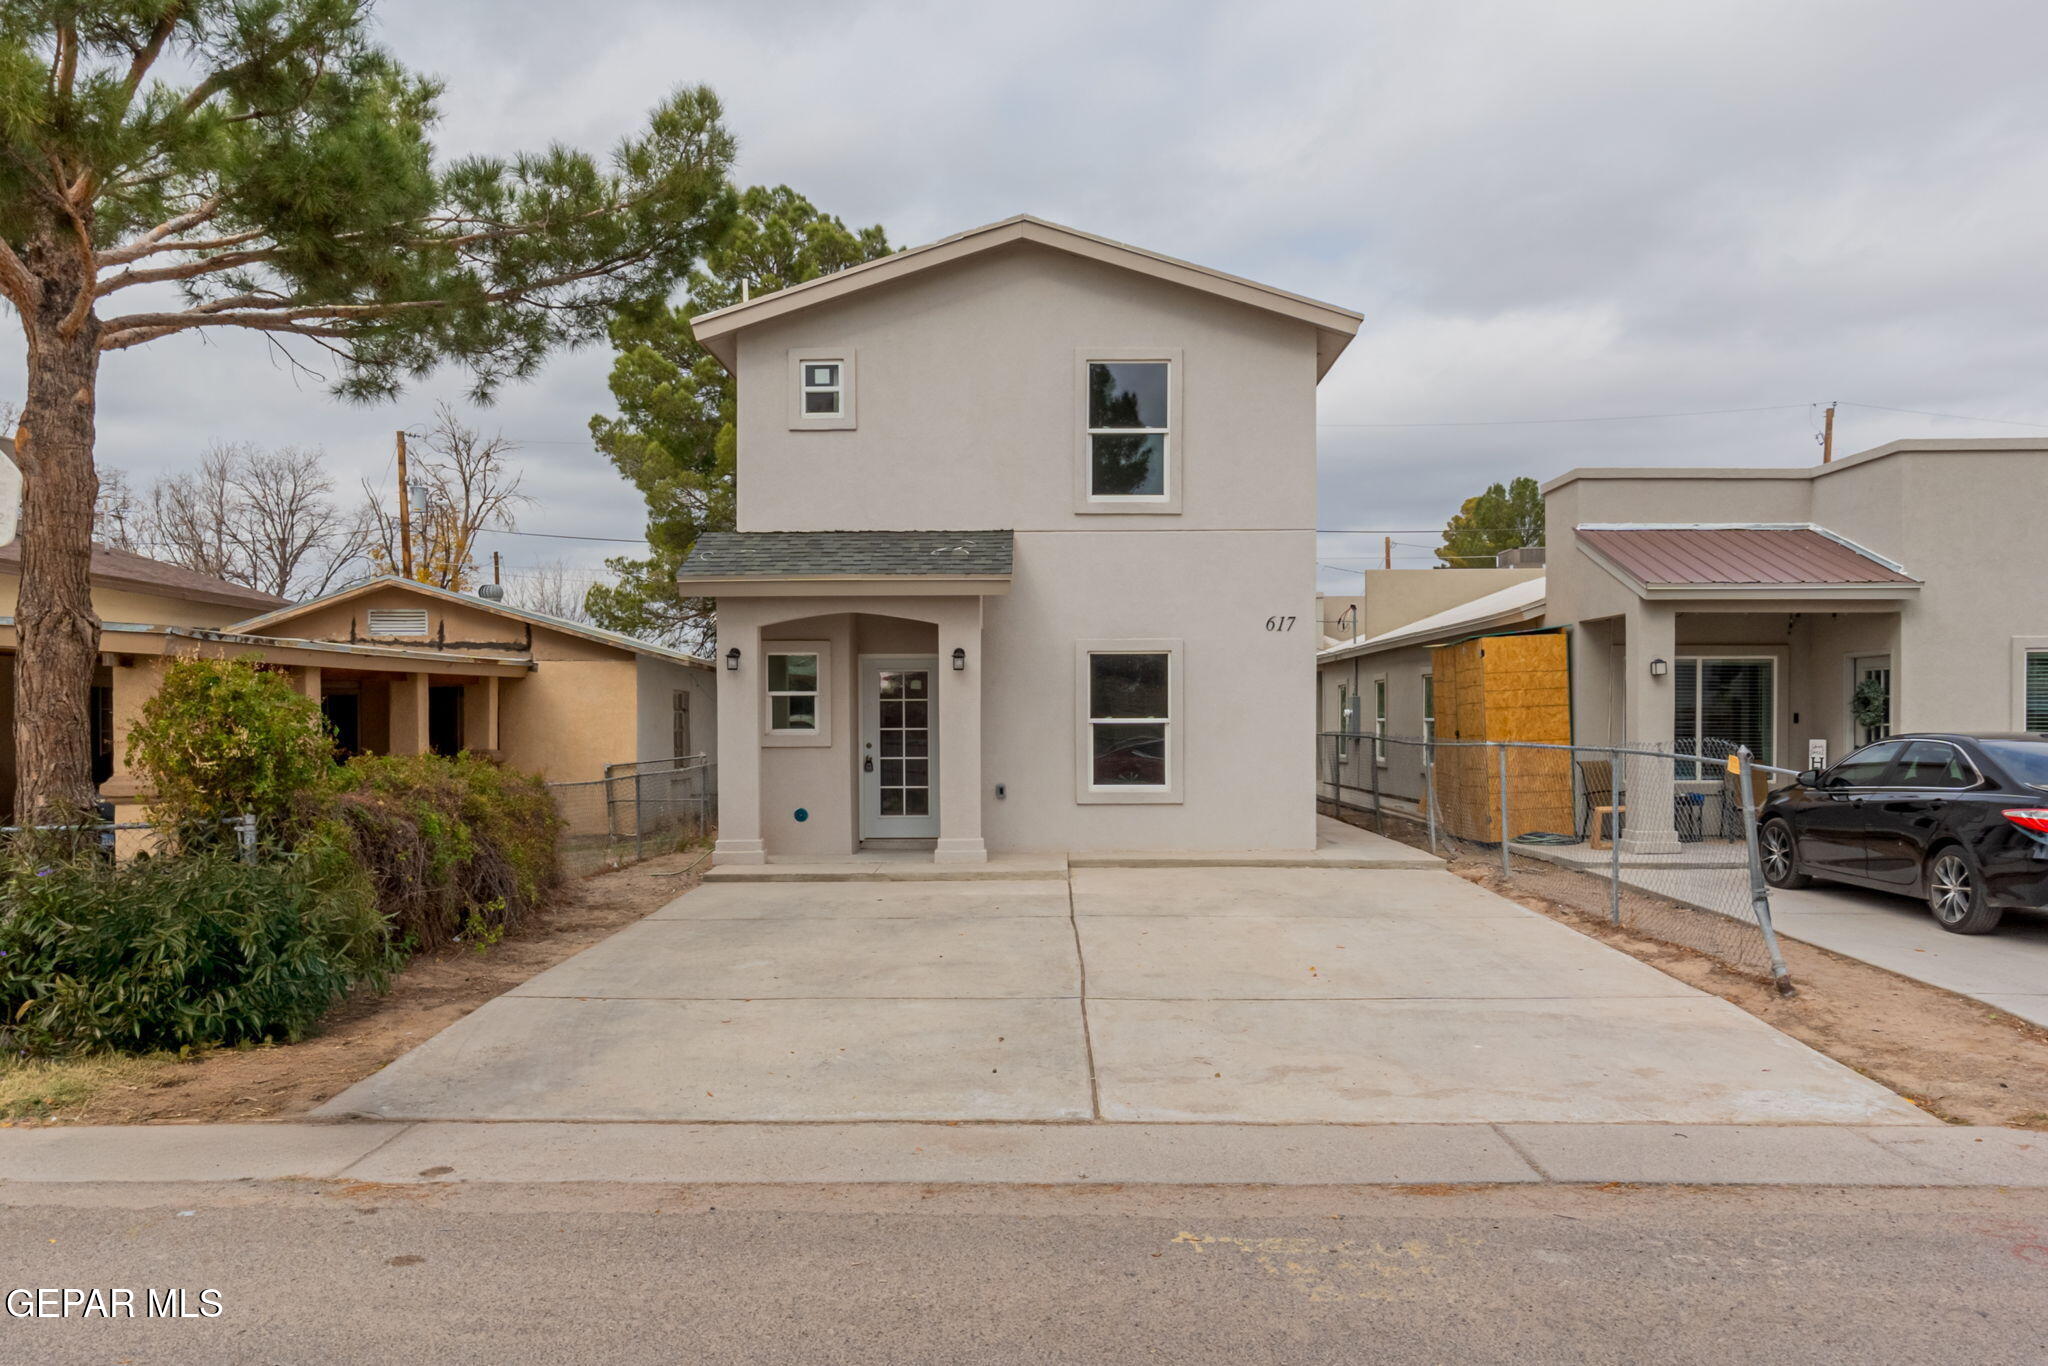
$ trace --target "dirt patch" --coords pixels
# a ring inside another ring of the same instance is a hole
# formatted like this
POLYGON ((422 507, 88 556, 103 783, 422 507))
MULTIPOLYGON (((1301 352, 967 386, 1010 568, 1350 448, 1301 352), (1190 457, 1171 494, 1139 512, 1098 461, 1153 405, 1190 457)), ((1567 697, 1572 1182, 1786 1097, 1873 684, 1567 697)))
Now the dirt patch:
POLYGON ((1449 870, 1506 898, 1559 921, 1700 990, 1726 1000, 1790 1036, 1882 1084, 1937 1117, 1950 1122, 2048 1129, 2048 1031, 1983 1003, 1781 935, 1781 947, 1797 994, 1784 998, 1770 982, 1733 970, 1702 952, 1660 940, 1506 883, 1494 863, 1454 858, 1449 870))
POLYGON ((366 991, 335 1007, 317 1035, 298 1044, 211 1052, 189 1060, 132 1060, 131 1068, 106 1077, 81 1104, 49 1106, 52 1122, 110 1124, 246 1122, 297 1118, 502 993, 650 913, 696 884, 706 861, 700 849, 661 857, 566 885, 557 901, 485 953, 460 944, 414 959, 381 996, 366 991))

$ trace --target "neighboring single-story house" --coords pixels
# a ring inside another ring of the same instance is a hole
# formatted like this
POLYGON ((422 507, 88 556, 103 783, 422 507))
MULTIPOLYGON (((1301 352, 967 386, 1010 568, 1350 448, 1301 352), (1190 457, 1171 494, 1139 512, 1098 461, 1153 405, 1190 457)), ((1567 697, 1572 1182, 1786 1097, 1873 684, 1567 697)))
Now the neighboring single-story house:
MULTIPOLYGON (((1386 610, 1400 624, 1330 646, 1318 658, 1319 730, 1416 739, 1434 739, 1436 718, 1432 649, 1490 633, 1539 629, 1545 617, 1545 582, 1542 570, 1447 569, 1368 571, 1366 601, 1383 590, 1379 575, 1417 574, 1431 580, 1429 595, 1409 595, 1409 601, 1452 604, 1408 621, 1391 604, 1386 610)), ((1380 794, 1411 802, 1422 794, 1423 751, 1418 745, 1381 745, 1377 759, 1380 794)), ((1369 795, 1368 778, 1346 753, 1340 801, 1361 805, 1369 795)), ((1399 602, 1409 583, 1390 578, 1385 596, 1399 602)), ((1330 754, 1320 756, 1326 779, 1334 775, 1330 754)))
MULTIPOLYGON (((319 699, 343 750, 372 753, 480 751, 555 782, 603 779, 608 765, 710 753, 716 744, 716 695, 709 664, 685 653, 505 604, 400 579, 382 578, 298 605, 232 583, 103 545, 92 560, 92 602, 102 621, 101 655, 91 702, 96 784, 125 820, 147 799, 126 766, 126 735, 158 688, 165 660, 183 657, 247 658, 288 674, 300 690, 319 699)), ((19 589, 19 550, 11 543, 0 550, 0 801, 11 812, 15 778, 13 726, 15 627, 12 611, 19 589)))
MULTIPOLYGON (((1742 744, 1763 763, 1790 770, 1826 764, 1894 730, 2048 731, 2048 579, 2033 569, 2028 552, 2041 541, 2039 509, 2048 505, 2048 444, 2036 439, 1898 441, 1830 463, 1794 468, 1594 468, 1574 470, 1545 484, 1547 567, 1537 613, 1497 622, 1472 619, 1475 602, 1450 627, 1465 634, 1561 627, 1569 637, 1573 739, 1583 745, 1644 744, 1686 752, 1708 740, 1742 744)), ((1367 691, 1386 678, 1389 735, 1418 734, 1424 722, 1412 700, 1426 687, 1421 639, 1358 640, 1321 653, 1324 727, 1342 729, 1342 703, 1327 700, 1355 674, 1367 691)), ((1674 834, 1649 817, 1671 803, 1633 802, 1626 843, 1641 853, 1676 847, 1674 834)), ((1362 701, 1358 730, 1371 732, 1379 721, 1377 701, 1362 701)))
POLYGON ((934 861, 977 862, 1007 851, 1314 849, 1316 838, 1307 672, 1321 633, 1313 616, 1317 384, 1358 329, 1357 313, 1023 215, 694 317, 694 336, 737 378, 738 530, 703 536, 680 573, 685 594, 717 598, 721 744, 719 863, 844 856, 864 847, 931 850, 934 861))

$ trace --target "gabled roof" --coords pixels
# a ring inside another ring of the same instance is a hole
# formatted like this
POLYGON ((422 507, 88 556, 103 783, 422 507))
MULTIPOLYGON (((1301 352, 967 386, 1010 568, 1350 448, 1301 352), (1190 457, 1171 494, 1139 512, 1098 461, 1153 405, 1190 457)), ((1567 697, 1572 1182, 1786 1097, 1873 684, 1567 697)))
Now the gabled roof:
POLYGON ((1325 373, 1357 331, 1363 315, 1340 307, 1028 215, 1021 214, 699 315, 690 321, 695 338, 730 370, 736 365, 736 332, 743 328, 1002 247, 1025 241, 1111 265, 1312 324, 1318 331, 1318 377, 1325 373))
MULTIPOLYGON (((286 603, 286 599, 219 578, 97 542, 92 547, 90 574, 92 582, 99 586, 251 610, 271 608, 286 603)), ((19 539, 0 545, 0 574, 20 575, 22 571, 19 539)))
POLYGON ((1542 617, 1546 607, 1546 579, 1540 575, 1373 637, 1358 637, 1318 652, 1319 662, 1330 662, 1408 646, 1445 643, 1498 627, 1522 625, 1542 617))
POLYGON ((639 654, 709 669, 712 664, 700 657, 618 633, 498 601, 494 601, 389 574, 332 593, 239 622, 229 629, 241 634, 268 635, 271 627, 312 609, 355 599, 377 590, 396 587, 435 600, 491 613, 639 654))
POLYGON ((1897 564, 1825 528, 1809 524, 1586 524, 1575 529, 1576 542, 1601 564, 1642 592, 1671 594, 1706 591, 1875 590, 1891 592, 1920 586, 1897 564))

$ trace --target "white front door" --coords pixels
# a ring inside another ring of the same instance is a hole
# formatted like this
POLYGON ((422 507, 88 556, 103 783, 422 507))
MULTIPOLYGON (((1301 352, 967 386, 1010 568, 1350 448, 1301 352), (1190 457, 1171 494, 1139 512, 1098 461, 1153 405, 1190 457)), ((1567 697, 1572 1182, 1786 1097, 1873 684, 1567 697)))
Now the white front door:
POLYGON ((869 657, 862 657, 862 727, 860 757, 861 838, 935 838, 939 832, 937 805, 938 734, 936 705, 937 661, 932 657, 869 657))

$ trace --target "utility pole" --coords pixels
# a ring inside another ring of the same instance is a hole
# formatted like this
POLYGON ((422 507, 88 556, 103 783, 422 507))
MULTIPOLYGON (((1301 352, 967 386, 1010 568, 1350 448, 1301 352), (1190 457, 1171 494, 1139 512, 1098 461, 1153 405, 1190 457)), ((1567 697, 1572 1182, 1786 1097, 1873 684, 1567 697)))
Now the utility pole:
POLYGON ((414 566, 412 546, 410 496, 408 480, 407 434, 402 429, 396 432, 396 459, 400 532, 400 554, 402 575, 407 579, 414 578, 414 566))
POLYGON ((1391 570, 1392 566, 1392 547, 1391 536, 1385 536, 1383 540, 1383 568, 1391 570))
POLYGON ((1823 438, 1823 463, 1831 463, 1832 455, 1836 403, 1832 400, 1825 410, 1823 438))

